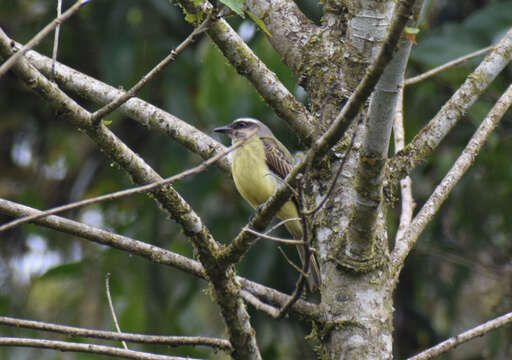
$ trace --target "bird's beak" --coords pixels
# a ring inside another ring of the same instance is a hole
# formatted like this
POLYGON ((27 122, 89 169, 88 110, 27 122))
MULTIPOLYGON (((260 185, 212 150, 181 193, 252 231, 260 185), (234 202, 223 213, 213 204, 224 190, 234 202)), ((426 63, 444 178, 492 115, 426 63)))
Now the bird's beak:
POLYGON ((219 127, 213 129, 214 132, 217 132, 222 133, 229 134, 234 130, 228 125, 219 127))

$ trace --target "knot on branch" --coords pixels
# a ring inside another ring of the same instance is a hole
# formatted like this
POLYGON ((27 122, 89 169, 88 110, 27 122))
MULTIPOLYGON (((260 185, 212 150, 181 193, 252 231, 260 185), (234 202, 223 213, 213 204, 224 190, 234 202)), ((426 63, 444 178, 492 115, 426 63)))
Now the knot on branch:
POLYGON ((388 252, 384 245, 386 242, 377 240, 373 241, 367 246, 355 245, 355 240, 349 241, 346 232, 339 244, 340 245, 335 247, 335 256, 331 258, 342 269, 357 273, 367 273, 383 266, 387 261, 389 257, 388 252))

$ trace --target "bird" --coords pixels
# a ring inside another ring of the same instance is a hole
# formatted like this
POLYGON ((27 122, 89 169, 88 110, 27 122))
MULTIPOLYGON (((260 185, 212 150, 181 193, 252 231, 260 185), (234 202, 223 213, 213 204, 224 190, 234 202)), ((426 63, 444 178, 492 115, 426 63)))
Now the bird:
MULTIPOLYGON (((227 125, 216 128, 212 131, 227 135, 233 143, 244 139, 243 144, 233 151, 231 170, 235 186, 240 194, 253 208, 257 208, 275 193, 277 189, 294 165, 294 158, 285 146, 275 137, 270 129, 265 124, 258 120, 250 118, 240 118, 227 125)), ((312 292, 319 288, 321 281, 321 276, 315 257, 311 253, 310 268, 310 273, 307 279, 308 288, 312 292)), ((288 200, 277 213, 277 217, 283 220, 299 217, 296 203, 292 200, 288 200)), ((303 234, 302 223, 298 220, 290 220, 284 225, 295 240, 302 240, 303 234)), ((303 245, 296 245, 302 265, 305 261, 305 251, 303 245)))

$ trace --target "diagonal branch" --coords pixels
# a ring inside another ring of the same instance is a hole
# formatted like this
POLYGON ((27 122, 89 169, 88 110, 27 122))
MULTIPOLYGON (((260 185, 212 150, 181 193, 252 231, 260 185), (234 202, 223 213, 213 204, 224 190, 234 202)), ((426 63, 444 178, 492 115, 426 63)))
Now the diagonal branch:
MULTIPOLYGON (((113 304, 111 297, 110 290, 110 278, 111 274, 107 273, 105 277, 105 279, 106 293, 109 306, 114 322, 117 332, 117 333, 121 334, 122 332, 120 328, 113 304)), ((128 347, 125 341, 123 339, 121 342, 123 346, 124 349, 128 349, 128 347)))
POLYGON ((80 10, 80 8, 92 0, 79 0, 65 12, 61 15, 56 18, 50 23, 46 26, 24 46, 16 53, 12 54, 0 67, 0 77, 2 77, 16 62, 22 56, 30 49, 36 45, 45 37, 56 27, 66 20, 75 13, 80 10))
POLYGON ((490 320, 485 323, 454 336, 418 354, 407 359, 408 360, 427 360, 438 356, 452 349, 461 344, 469 341, 477 337, 480 337, 494 330, 512 323, 512 311, 506 314, 492 320, 490 320))
POLYGON ((225 150, 206 160, 194 167, 186 170, 171 177, 147 184, 106 194, 56 207, 39 213, 38 214, 20 218, 7 223, 0 226, 0 232, 2 232, 25 223, 33 221, 44 217, 62 212, 71 210, 105 201, 109 201, 136 194, 151 191, 173 183, 186 177, 192 175, 197 174, 203 171, 209 166, 230 153, 243 144, 245 140, 237 142, 225 150))
POLYGON ((434 117, 414 138, 409 144, 386 164, 386 175, 391 186, 395 185, 399 180, 409 173, 418 164, 432 154, 434 150, 462 116, 512 59, 512 29, 511 27, 492 51, 458 89, 434 117))
POLYGON ((436 74, 449 68, 457 65, 461 63, 487 53, 495 49, 495 46, 489 46, 466 55, 448 62, 445 64, 441 65, 422 74, 409 78, 404 81, 404 86, 411 85, 417 83, 435 75, 436 74))
POLYGON ((97 123, 108 114, 116 109, 121 105, 131 98, 150 80, 168 65, 174 61, 178 55, 186 49, 195 39, 199 35, 206 31, 215 14, 211 13, 202 23, 191 32, 189 36, 174 49, 171 52, 171 53, 158 64, 149 72, 145 75, 131 88, 122 95, 120 96, 92 114, 92 121, 97 123))
POLYGON ((405 259, 414 246, 418 238, 426 226, 437 212, 454 187, 473 163, 475 158, 481 150, 487 139, 512 103, 512 85, 510 85, 506 91, 496 103, 486 117, 482 122, 456 161, 415 217, 401 238, 397 238, 396 244, 391 256, 391 262, 395 277, 394 281, 397 281, 400 271, 403 266, 405 259))

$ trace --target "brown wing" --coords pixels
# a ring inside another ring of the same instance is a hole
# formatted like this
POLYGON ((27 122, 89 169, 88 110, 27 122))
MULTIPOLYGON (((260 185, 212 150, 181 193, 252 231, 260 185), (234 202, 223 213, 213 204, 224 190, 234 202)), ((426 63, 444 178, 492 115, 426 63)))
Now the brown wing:
POLYGON ((267 166, 275 173, 284 179, 291 170, 294 164, 292 155, 289 152, 279 141, 274 138, 268 137, 262 137, 260 138, 264 145, 267 166))

